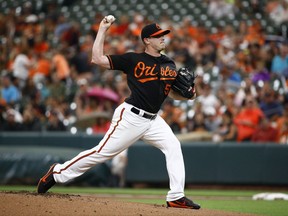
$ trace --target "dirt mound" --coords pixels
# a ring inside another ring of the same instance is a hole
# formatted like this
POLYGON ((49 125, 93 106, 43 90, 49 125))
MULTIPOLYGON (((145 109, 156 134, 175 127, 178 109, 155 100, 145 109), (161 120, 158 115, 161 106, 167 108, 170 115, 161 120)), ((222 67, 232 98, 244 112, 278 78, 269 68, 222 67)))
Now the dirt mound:
POLYGON ((105 215, 130 216, 128 215, 145 216, 149 215, 153 216, 157 216, 161 215, 166 216, 183 216, 187 215, 202 216, 207 216, 211 215, 216 216, 247 216, 250 214, 244 214, 227 212, 204 209, 197 210, 183 209, 177 209, 167 208, 163 205, 159 205, 136 203, 128 202, 114 198, 100 197, 89 195, 73 195, 49 193, 42 195, 35 193, 27 192, 0 192, 0 203, 1 215, 8 216, 14 216, 39 215, 43 216, 48 215, 50 216, 55 215, 59 216, 64 215, 74 216, 105 215))

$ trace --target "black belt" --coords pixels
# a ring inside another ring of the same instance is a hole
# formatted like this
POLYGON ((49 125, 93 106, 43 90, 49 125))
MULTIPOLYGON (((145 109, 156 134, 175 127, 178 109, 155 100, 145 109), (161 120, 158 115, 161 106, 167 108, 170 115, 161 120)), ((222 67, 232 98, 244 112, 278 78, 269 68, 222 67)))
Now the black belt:
MULTIPOLYGON (((154 120, 157 116, 157 114, 151 114, 144 112, 143 116, 141 116, 147 119, 154 120)), ((132 107, 131 110, 132 112, 138 115, 140 114, 140 110, 134 107, 132 107)))

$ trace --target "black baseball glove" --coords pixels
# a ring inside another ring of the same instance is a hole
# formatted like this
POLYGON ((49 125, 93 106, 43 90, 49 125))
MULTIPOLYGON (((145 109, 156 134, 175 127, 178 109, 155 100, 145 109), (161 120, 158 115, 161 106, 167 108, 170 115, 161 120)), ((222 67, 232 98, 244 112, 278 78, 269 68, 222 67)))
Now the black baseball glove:
POLYGON ((180 95, 186 98, 190 99, 194 96, 195 92, 195 87, 194 89, 195 84, 194 82, 196 77, 194 73, 194 71, 189 71, 188 68, 183 67, 178 70, 177 76, 173 83, 171 88, 180 95))

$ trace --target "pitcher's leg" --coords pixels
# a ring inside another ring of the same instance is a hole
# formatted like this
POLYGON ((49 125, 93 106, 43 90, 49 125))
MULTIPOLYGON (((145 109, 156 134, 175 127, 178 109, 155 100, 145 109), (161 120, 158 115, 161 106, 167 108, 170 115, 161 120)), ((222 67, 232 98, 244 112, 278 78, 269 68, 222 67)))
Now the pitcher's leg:
POLYGON ((141 137, 145 127, 139 127, 139 125, 134 126, 130 123, 138 120, 132 119, 134 114, 131 114, 129 110, 123 105, 116 109, 113 119, 112 123, 108 131, 100 142, 97 146, 89 150, 84 151, 79 154, 71 160, 68 161, 63 164, 58 164, 54 167, 53 172, 53 176, 56 182, 60 183, 64 183, 77 177, 81 175, 91 168, 98 164, 110 159, 121 152, 127 148, 141 137), (126 129, 129 128, 129 130, 126 129))
POLYGON ((149 143, 158 148, 165 154, 166 162, 167 169, 170 183, 170 190, 167 195, 167 201, 176 200, 184 196, 185 174, 185 170, 183 157, 180 143, 174 134, 171 129, 163 119, 159 115, 155 120, 151 122, 151 127, 148 132, 145 133, 143 140, 149 143))
POLYGON ((165 200, 169 201, 176 200, 184 196, 185 174, 185 170, 183 157, 181 148, 180 143, 176 137, 171 135, 171 137, 167 138, 165 147, 167 146, 166 151, 163 151, 165 155, 166 159, 166 164, 169 177, 170 181, 170 190, 167 195, 167 199, 165 200), (170 142, 167 141, 169 140, 170 142))
MULTIPOLYGON (((84 151, 78 154, 77 156, 70 160, 65 162, 64 164, 58 164, 54 167, 53 172, 53 176, 56 182, 59 183, 65 183, 81 175, 91 168, 95 166, 95 165, 103 162, 111 158, 111 156, 105 155, 97 152, 97 151, 96 147, 89 150, 84 151)), ((116 150, 113 154, 117 154, 116 150)))

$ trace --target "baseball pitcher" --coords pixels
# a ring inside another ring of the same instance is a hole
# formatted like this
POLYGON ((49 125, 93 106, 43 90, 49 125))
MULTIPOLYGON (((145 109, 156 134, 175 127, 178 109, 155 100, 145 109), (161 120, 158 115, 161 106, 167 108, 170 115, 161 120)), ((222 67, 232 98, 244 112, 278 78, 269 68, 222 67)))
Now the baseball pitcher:
POLYGON ((167 96, 179 100, 193 99, 196 97, 194 85, 194 74, 185 68, 177 70, 174 61, 161 53, 166 47, 164 37, 171 30, 164 30, 156 23, 150 24, 144 27, 141 32, 141 38, 145 47, 145 51, 141 53, 137 53, 131 52, 120 55, 105 55, 103 50, 106 32, 115 20, 114 16, 110 15, 103 18, 100 24, 98 33, 94 42, 92 52, 92 62, 107 69, 123 71, 127 76, 127 83, 131 91, 131 95, 121 104, 116 108, 112 119, 110 128, 98 145, 91 149, 82 152, 72 159, 62 164, 53 164, 48 171, 40 180, 38 184, 38 193, 44 193, 57 183, 65 183, 81 175, 91 168, 98 164, 110 159, 124 150, 140 139, 160 149, 165 155, 167 168, 170 184, 170 189, 167 195, 166 199, 168 207, 199 209, 200 205, 185 197, 184 191, 185 177, 185 171, 183 158, 180 143, 166 122, 157 114, 167 96))

